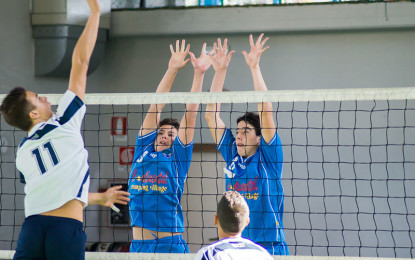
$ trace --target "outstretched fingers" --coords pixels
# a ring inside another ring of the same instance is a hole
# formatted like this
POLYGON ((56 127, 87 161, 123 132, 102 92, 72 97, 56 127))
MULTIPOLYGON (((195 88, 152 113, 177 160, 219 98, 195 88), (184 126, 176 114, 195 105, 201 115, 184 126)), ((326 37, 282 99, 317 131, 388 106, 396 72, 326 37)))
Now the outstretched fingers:
POLYGON ((206 43, 204 43, 202 47, 201 53, 200 57, 204 56, 206 53, 206 43))
POLYGON ((221 40, 219 37, 217 40, 218 52, 222 52, 223 51, 223 47, 221 41, 221 40))
POLYGON ((264 35, 264 33, 261 33, 256 42, 256 45, 261 45, 261 41, 264 35))
POLYGON ((180 43, 179 40, 176 40, 176 52, 179 52, 180 47, 180 43))
POLYGON ((251 33, 249 37, 249 41, 251 48, 252 49, 253 49, 255 45, 254 46, 253 36, 251 33))
POLYGON ((229 60, 235 52, 235 50, 233 50, 229 52, 227 56, 229 60))
POLYGON ((191 58, 192 61, 196 60, 196 58, 193 52, 189 52, 189 54, 191 58))
POLYGON ((185 39, 182 39, 182 42, 180 51, 183 52, 184 52, 186 44, 185 43, 185 39))
POLYGON ((172 44, 170 44, 170 49, 172 56, 175 52, 172 44))

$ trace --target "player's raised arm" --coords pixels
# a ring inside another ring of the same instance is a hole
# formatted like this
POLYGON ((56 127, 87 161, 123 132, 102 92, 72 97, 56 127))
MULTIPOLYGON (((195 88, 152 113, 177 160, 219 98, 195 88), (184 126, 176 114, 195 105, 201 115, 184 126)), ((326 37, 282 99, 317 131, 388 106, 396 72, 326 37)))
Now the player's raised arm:
MULTIPOLYGON (((187 47, 185 40, 182 40, 181 45, 179 40, 177 40, 175 48, 170 44, 171 56, 169 61, 168 68, 159 84, 157 88, 156 93, 160 93, 169 92, 177 74, 180 69, 186 66, 190 59, 186 59, 190 49, 190 45, 188 43, 187 47)), ((166 104, 151 104, 147 114, 143 122, 140 132, 140 136, 143 136, 157 129, 158 124, 160 121, 160 115, 165 105, 166 104)))
MULTIPOLYGON (((194 68, 194 76, 191 91, 189 92, 200 92, 202 91, 204 75, 211 65, 211 63, 208 55, 206 55, 206 43, 204 43, 202 48, 201 55, 196 59, 195 55, 190 51, 191 61, 194 68)), ((188 144, 193 141, 195 123, 199 104, 186 104, 186 110, 184 115, 181 121, 179 130, 178 135, 181 141, 184 145, 188 144)))
POLYGON ((74 93, 83 100, 85 95, 87 73, 90 59, 96 42, 98 32, 100 17, 101 9, 98 0, 87 0, 90 10, 90 15, 86 25, 75 47, 72 58, 72 66, 70 75, 69 88, 74 93))
MULTIPOLYGON (((269 47, 269 46, 264 47, 265 43, 268 41, 269 37, 266 37, 263 41, 263 32, 258 38, 254 44, 252 33, 249 37, 250 48, 250 52, 248 53, 245 51, 242 52, 245 58, 247 64, 250 68, 253 80, 254 88, 257 91, 268 91, 267 87, 263 78, 259 64, 261 56, 269 47)), ((258 103, 258 112, 260 117, 260 121, 261 125, 262 135, 264 139, 267 143, 272 140, 275 134, 276 130, 273 115, 272 102, 265 102, 263 103, 258 103)))
MULTIPOLYGON (((231 58, 235 51, 230 51, 227 55, 227 39, 224 40, 224 43, 222 47, 221 39, 218 38, 217 43, 214 44, 214 50, 210 57, 215 73, 212 83, 211 87, 210 92, 222 92, 226 75, 227 69, 230 62, 231 58)), ((205 119, 206 119, 212 136, 216 144, 219 143, 224 131, 225 127, 224 123, 220 117, 220 108, 221 104, 217 103, 218 104, 208 104, 206 107, 205 119)))

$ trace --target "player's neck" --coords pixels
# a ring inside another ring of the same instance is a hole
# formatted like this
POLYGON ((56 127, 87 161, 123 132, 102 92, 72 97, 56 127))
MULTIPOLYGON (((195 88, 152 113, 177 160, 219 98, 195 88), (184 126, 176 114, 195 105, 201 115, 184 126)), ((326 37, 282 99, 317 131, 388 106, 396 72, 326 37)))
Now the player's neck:
POLYGON ((239 238, 241 237, 241 233, 239 233, 235 235, 226 234, 225 236, 219 236, 219 240, 231 238, 239 238))
POLYGON ((32 121, 33 123, 29 130, 26 132, 30 133, 28 132, 32 131, 33 128, 40 123, 43 123, 49 120, 50 119, 45 120, 47 119, 42 119, 38 118, 40 119, 36 119, 32 121))
POLYGON ((218 232, 219 240, 225 239, 228 238, 237 238, 241 237, 241 232, 239 233, 226 233, 222 231, 224 230, 219 229, 218 232))

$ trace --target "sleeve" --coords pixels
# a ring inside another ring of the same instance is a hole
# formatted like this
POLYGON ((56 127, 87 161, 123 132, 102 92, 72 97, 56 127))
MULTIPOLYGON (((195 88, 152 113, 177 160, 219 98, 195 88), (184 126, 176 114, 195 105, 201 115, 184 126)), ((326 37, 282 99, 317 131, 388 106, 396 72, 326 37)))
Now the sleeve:
POLYGON ((194 260, 208 260, 210 259, 208 254, 208 250, 207 250, 203 248, 199 250, 195 255, 194 260))
POLYGON ((271 169, 270 173, 274 173, 276 174, 276 178, 280 179, 281 178, 283 159, 283 153, 282 148, 281 141, 277 133, 277 131, 274 136, 270 142, 266 143, 262 136, 261 138, 260 145, 260 152, 261 160, 266 166, 267 167, 271 169))
POLYGON ((156 134, 157 136, 157 132, 156 130, 154 131, 149 133, 143 136, 140 136, 138 133, 137 136, 133 162, 136 162, 137 160, 143 153, 146 148, 147 147, 155 142, 156 134))
POLYGON ((26 184, 25 178, 23 174, 19 171, 20 178, 20 182, 23 184, 26 184))
POLYGON ((187 176, 187 173, 189 169, 191 163, 193 148, 193 141, 190 143, 186 145, 183 144, 178 136, 177 136, 172 146, 172 156, 174 156, 174 160, 176 165, 176 168, 180 177, 184 177, 187 176))
POLYGON ((225 129, 225 130, 218 145, 217 144, 217 149, 219 150, 223 157, 226 162, 229 163, 231 162, 237 153, 237 147, 236 149, 235 139, 232 133, 229 129, 225 129))
POLYGON ((86 107, 84 103, 76 94, 69 90, 67 90, 61 100, 58 106, 56 115, 58 117, 57 121, 62 125, 75 129, 80 130, 84 116, 86 111, 86 107))

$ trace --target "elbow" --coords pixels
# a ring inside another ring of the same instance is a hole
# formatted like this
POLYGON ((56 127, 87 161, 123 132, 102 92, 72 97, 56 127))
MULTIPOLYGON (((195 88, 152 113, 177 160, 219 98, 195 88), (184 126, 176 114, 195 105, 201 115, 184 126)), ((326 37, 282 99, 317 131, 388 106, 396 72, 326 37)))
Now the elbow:
POLYGON ((90 59, 85 56, 81 55, 77 57, 76 58, 74 54, 74 58, 72 60, 72 65, 75 66, 87 66, 88 68, 89 64, 90 59))

